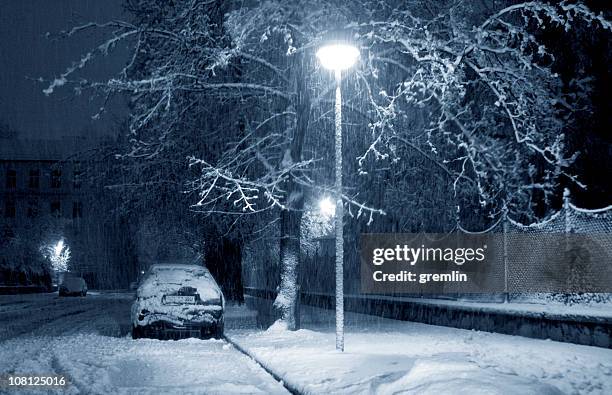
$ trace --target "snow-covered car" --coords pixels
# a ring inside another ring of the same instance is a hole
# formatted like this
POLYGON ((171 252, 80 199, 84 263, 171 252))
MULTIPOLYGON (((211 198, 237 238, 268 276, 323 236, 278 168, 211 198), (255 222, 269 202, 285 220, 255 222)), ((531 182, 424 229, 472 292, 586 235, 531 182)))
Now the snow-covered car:
POLYGON ((219 338, 223 336, 224 326, 224 297, 218 285, 208 270, 204 267, 193 264, 169 264, 153 264, 141 281, 136 293, 136 297, 131 310, 133 338, 150 337, 162 339, 168 338, 175 339, 187 337, 196 337, 205 338, 212 337, 219 338))
POLYGON ((69 275, 71 276, 65 275, 59 286, 59 296, 86 296, 87 292, 87 285, 85 281, 82 277, 75 276, 69 275))

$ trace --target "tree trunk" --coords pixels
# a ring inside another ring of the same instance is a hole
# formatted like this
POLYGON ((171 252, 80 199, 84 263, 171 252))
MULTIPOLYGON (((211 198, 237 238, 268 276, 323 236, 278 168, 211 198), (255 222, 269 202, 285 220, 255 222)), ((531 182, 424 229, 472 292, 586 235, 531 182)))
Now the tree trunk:
MULTIPOLYGON (((281 210, 280 258, 281 272, 279 291, 274 305, 280 313, 280 317, 290 330, 297 330, 296 304, 299 297, 298 274, 301 251, 301 243, 300 239, 302 212, 304 204, 303 188, 291 177, 286 184, 286 194, 285 209, 281 210)), ((303 144, 308 127, 310 111, 310 99, 306 88, 304 59, 303 55, 297 55, 292 68, 294 72, 293 79, 295 95, 295 101, 292 105, 295 109, 296 117, 290 144, 287 153, 292 164, 302 160, 302 154, 303 144)))
MULTIPOLYGON (((295 315, 297 299, 299 297, 298 290, 298 271, 300 259, 300 232, 302 213, 295 208, 282 210, 281 215, 281 228, 280 251, 281 275, 279 291, 275 303, 275 307, 279 310, 280 316, 290 330, 297 330, 297 320, 295 315)), ((302 201, 301 191, 293 190, 294 198, 302 201)))

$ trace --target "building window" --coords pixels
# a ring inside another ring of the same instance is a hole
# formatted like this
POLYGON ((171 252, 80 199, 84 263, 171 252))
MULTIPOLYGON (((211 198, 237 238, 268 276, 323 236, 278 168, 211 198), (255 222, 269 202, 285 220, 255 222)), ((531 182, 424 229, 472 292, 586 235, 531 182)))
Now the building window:
POLYGON ((16 170, 12 169, 8 169, 6 175, 6 187, 9 188, 16 188, 17 181, 17 177, 16 170))
POLYGON ((82 183, 82 171, 80 162, 75 162, 74 164, 73 179, 73 187, 76 189, 80 188, 82 183))
POLYGON ((77 202, 73 202, 73 218, 82 218, 83 207, 82 202, 78 202, 77 200, 77 202))
POLYGON ((60 188, 61 186, 61 170, 57 169, 51 171, 51 188, 60 188))
POLYGON ((61 206, 59 201, 53 201, 52 203, 51 201, 50 207, 51 215, 59 217, 61 216, 61 206))
POLYGON ((5 206, 4 217, 7 218, 15 218, 16 216, 16 206, 15 201, 11 200, 6 200, 5 202, 5 206))
POLYGON ((38 216, 39 210, 38 205, 38 201, 36 200, 31 200, 28 202, 27 213, 27 217, 31 218, 35 218, 38 216))
POLYGON ((29 188, 39 188, 40 184, 40 170, 38 169, 31 169, 29 172, 29 185, 28 183, 29 188))

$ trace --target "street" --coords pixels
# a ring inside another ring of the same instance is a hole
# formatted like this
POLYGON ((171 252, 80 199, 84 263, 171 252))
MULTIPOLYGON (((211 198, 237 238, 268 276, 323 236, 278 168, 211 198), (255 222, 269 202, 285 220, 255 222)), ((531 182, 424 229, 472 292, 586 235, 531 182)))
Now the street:
MULTIPOLYGON (((59 389, 56 393, 109 393, 132 394, 167 393, 204 393, 208 394, 247 393, 286 393, 285 389, 252 360, 235 349, 224 340, 209 340, 189 339, 177 341, 161 341, 148 339, 132 340, 130 334, 129 310, 133 294, 91 292, 87 297, 61 298, 54 294, 0 296, 0 375, 12 374, 29 375, 63 375, 70 383, 68 387, 59 389)), ((228 327, 247 325, 240 307, 229 306, 226 319, 228 327)), ((0 389, 0 393, 22 393, 5 387, 0 389)), ((48 388, 43 390, 34 393, 48 393, 48 388)))

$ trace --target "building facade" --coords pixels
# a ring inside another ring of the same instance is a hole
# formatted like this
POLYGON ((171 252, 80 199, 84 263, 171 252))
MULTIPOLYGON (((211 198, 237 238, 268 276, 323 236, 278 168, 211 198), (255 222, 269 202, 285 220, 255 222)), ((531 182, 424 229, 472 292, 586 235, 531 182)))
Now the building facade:
POLYGON ((4 282, 8 276, 15 283, 15 276, 9 272, 19 271, 21 277, 36 276, 40 266, 37 262, 40 248, 63 240, 72 252, 68 270, 85 277, 91 288, 106 288, 129 284, 130 259, 126 251, 130 249, 130 229, 115 208, 114 197, 93 180, 99 180, 99 175, 91 173, 102 169, 92 152, 101 147, 101 142, 84 139, 65 138, 56 140, 42 140, 0 139, 0 237, 0 272, 4 271, 4 282), (19 255, 25 250, 29 250, 29 258, 25 259, 19 255))
POLYGON ((91 191, 87 184, 83 182, 84 173, 81 161, 75 158, 71 160, 70 145, 67 141, 57 140, 42 141, 18 140, 7 140, 0 149, 0 194, 2 201, 0 208, 0 216, 5 229, 8 233, 44 216, 48 216, 79 221, 86 214, 85 207, 85 200, 91 191))

